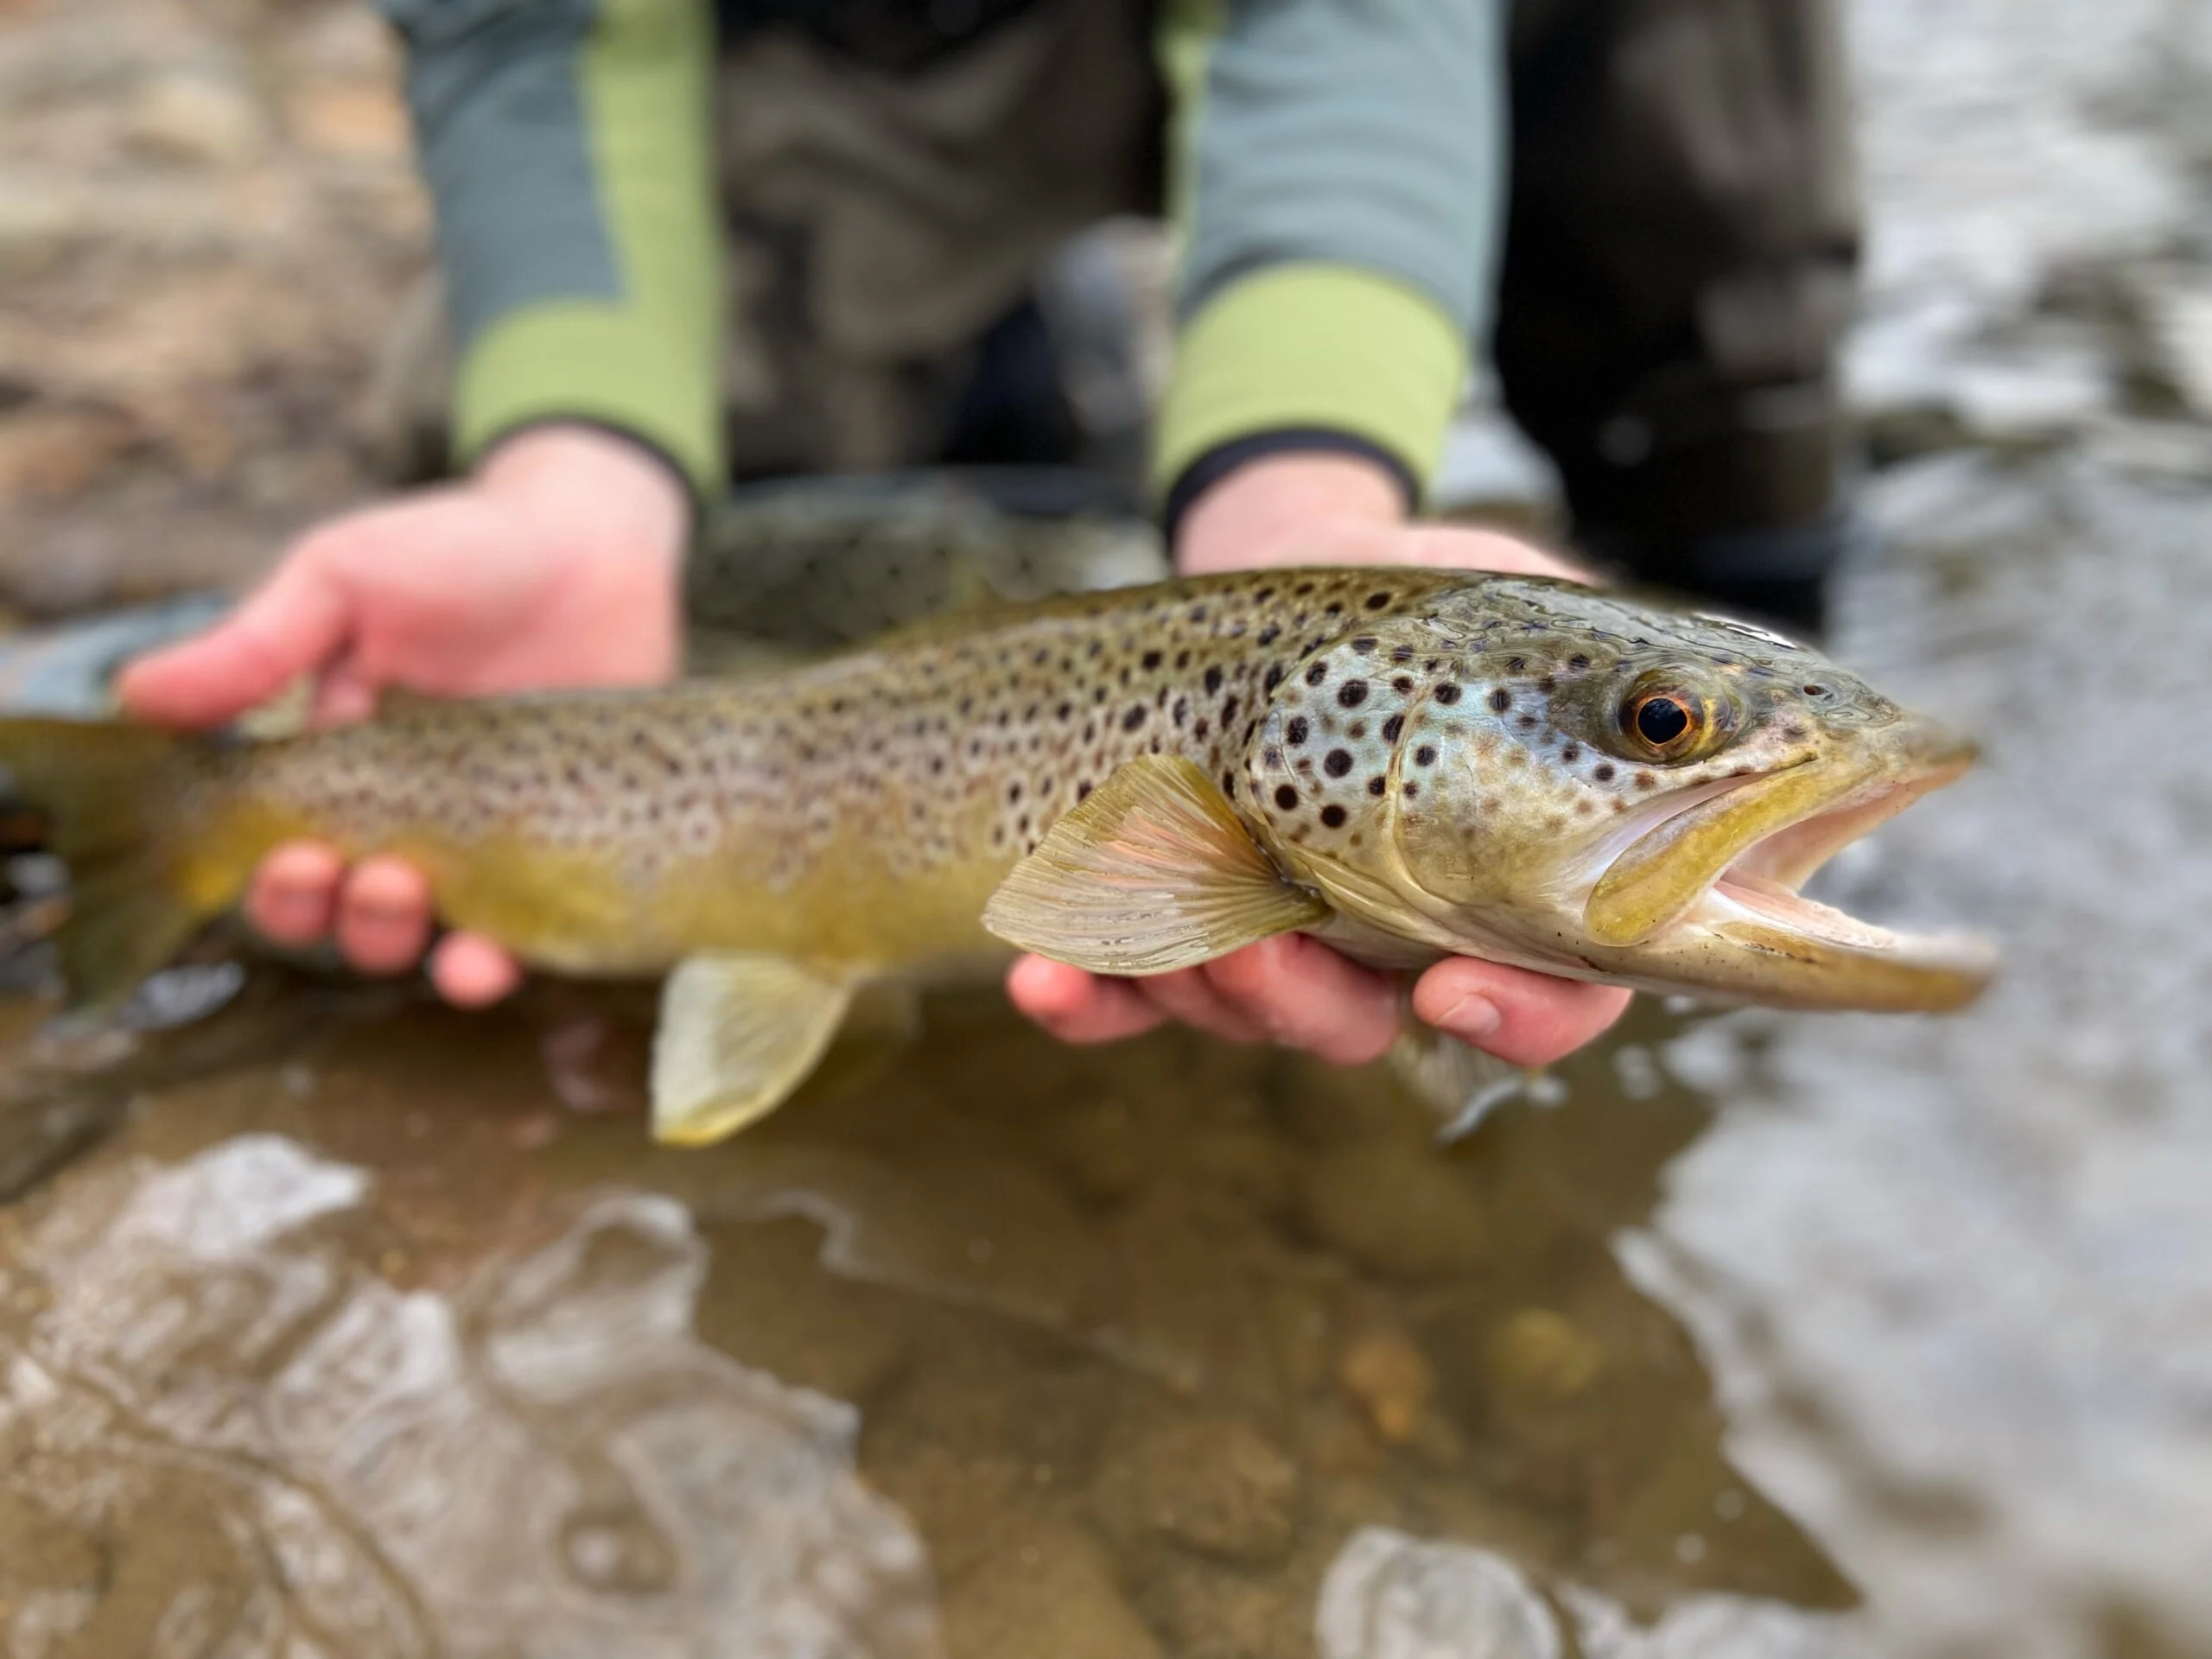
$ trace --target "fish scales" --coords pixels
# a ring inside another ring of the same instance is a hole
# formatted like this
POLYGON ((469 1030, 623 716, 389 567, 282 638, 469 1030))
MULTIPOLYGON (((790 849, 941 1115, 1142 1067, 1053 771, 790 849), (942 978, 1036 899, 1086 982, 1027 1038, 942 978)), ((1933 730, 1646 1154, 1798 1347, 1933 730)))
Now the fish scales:
POLYGON ((1276 572, 1207 585, 1062 600, 994 620, 918 628, 875 647, 773 678, 690 683, 662 690, 451 703, 406 700, 378 721, 234 752, 227 785, 251 805, 254 842, 310 833, 349 853, 397 849, 426 865, 449 921, 506 936, 546 964, 576 971, 640 972, 699 948, 811 950, 870 962, 1003 952, 977 919, 997 877, 1122 762, 1140 754, 1187 756, 1235 798, 1249 791, 1241 760, 1277 683, 1338 634, 1453 582, 1427 573, 1276 572))
POLYGON ((1026 948, 1103 974, 1165 972, 1284 931, 1313 932, 1375 966, 1408 969, 1453 953, 1601 982, 1806 1007, 1940 1008, 1969 1000, 1989 973, 1980 945, 1891 934, 1797 897, 1797 887, 1836 849, 1964 768, 1970 749, 1810 651, 1733 621, 1673 614, 1562 582, 1443 570, 1302 569, 1205 578, 950 617, 799 670, 642 690, 454 702, 393 699, 373 722, 261 744, 209 746, 117 723, 0 720, 0 757, 53 817, 79 899, 60 944, 74 992, 94 1002, 116 999, 238 893, 254 862, 279 841, 312 836, 350 856, 396 854, 425 871, 444 922, 486 934, 536 965, 584 974, 669 974, 654 1071, 656 1124, 673 1139, 710 1139, 772 1108, 806 1076, 865 988, 970 975, 1026 948))

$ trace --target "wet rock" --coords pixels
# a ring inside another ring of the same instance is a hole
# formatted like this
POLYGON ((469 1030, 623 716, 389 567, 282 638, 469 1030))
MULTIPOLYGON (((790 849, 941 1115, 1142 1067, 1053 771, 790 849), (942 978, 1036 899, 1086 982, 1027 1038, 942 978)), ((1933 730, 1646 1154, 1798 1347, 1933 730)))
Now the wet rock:
POLYGON ((1426 1542, 1390 1529, 1368 1526, 1354 1535, 1332 1562, 1322 1587, 1315 1623, 1320 1659, 1558 1659, 1560 1637, 1552 1613, 1516 1568, 1500 1556, 1465 1544, 1426 1542))
POLYGON ((1278 1560, 1292 1547, 1298 1521, 1300 1480, 1297 1466, 1282 1451, 1251 1427, 1234 1420, 1207 1419, 1179 1422, 1147 1431, 1129 1444, 1109 1451, 1099 1478, 1100 1510, 1125 1538, 1150 1534, 1212 1557, 1254 1564, 1278 1560))
POLYGON ((2212 272, 2173 269, 2145 277, 2139 285, 2148 331, 2156 351, 2156 370, 2193 415, 2212 420, 2212 272))
POLYGON ((1186 1556, 1166 1563, 1144 1579, 1145 1610, 1163 1627, 1179 1659, 1313 1659, 1313 1599, 1319 1569, 1318 1562, 1309 1573, 1295 1560, 1287 1571, 1271 1571, 1263 1577, 1186 1556))
POLYGON ((130 1541, 130 1569, 89 1612, 90 1652, 155 1651, 135 1633, 208 1617, 208 1650, 277 1659, 287 1628, 313 1627, 347 1655, 506 1651, 679 1657, 742 1632, 745 1651, 831 1659, 933 1659, 938 1649, 926 1561, 906 1522, 853 1476, 854 1412, 736 1364, 698 1342, 691 1327, 706 1255, 682 1208, 665 1199, 612 1194, 531 1254, 490 1265, 450 1294, 397 1289, 357 1254, 372 1177, 264 1134, 228 1141, 171 1169, 113 1171, 45 1217, 23 1256, 49 1302, 34 1325, 0 1319, 0 1414, 26 1453, 0 1465, 0 1495, 46 1510, 56 1531, 99 1522, 130 1541))
POLYGON ((1489 1257, 1488 1230, 1483 1211, 1460 1170, 1423 1142, 1383 1141, 1333 1147, 1316 1159, 1302 1186, 1300 1214, 1311 1234, 1372 1270, 1411 1280, 1466 1274, 1479 1268, 1489 1257))
POLYGON ((1669 1608, 1654 1625, 1640 1628, 1620 1606, 1592 1591, 1570 1585, 1558 1593, 1574 1619, 1584 1659, 1863 1659, 1872 1652, 1860 1621, 1846 1614, 1813 1613, 1780 1603, 1732 1595, 1695 1595, 1669 1608))
POLYGON ((944 1625, 948 1651, 960 1655, 1032 1655, 1056 1659, 1161 1659, 1160 1643, 1124 1599, 1103 1552, 1084 1533, 1058 1523, 1041 1523, 1030 1531, 1016 1548, 957 1583, 944 1598, 944 1625))
POLYGON ((1434 1394, 1436 1381, 1433 1367, 1410 1338, 1397 1331, 1371 1331, 1358 1337, 1346 1348, 1338 1370, 1341 1385, 1365 1410, 1377 1434, 1394 1445, 1412 1440, 1434 1394))
POLYGON ((128 131, 133 143, 148 154, 168 160, 206 165, 232 163, 249 157, 264 141, 264 118, 245 90, 226 76, 184 71, 162 74, 142 89, 130 111, 128 131))
POLYGON ((1492 1337, 1488 1349, 1489 1380, 1494 1399, 1510 1411, 1541 1412, 1569 1405, 1586 1396, 1605 1373, 1605 1356, 1603 1344, 1566 1316, 1548 1309, 1529 1307, 1508 1317, 1492 1337))

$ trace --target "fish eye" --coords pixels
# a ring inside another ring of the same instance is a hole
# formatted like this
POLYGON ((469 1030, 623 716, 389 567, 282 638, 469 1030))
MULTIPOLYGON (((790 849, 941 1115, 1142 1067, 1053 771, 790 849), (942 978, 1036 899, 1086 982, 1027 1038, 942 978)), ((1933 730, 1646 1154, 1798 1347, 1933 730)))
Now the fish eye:
POLYGON ((1655 760, 1677 761, 1691 759, 1708 749, 1730 724, 1722 702, 1669 683, 1638 685, 1622 702, 1619 711, 1619 728, 1630 747, 1655 760))

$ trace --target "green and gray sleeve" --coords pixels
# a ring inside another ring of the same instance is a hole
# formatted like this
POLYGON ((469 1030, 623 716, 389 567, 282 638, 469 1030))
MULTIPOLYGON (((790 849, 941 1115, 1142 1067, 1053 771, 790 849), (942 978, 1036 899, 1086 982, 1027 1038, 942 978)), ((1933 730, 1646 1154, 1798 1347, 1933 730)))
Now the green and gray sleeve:
POLYGON ((1160 54, 1173 99, 1169 200, 1184 239, 1176 362, 1158 434, 1154 479, 1172 505, 1208 467, 1281 437, 1279 447, 1326 447, 1332 438, 1386 461, 1416 492, 1436 466, 1451 413, 1464 387, 1471 344, 1486 327, 1502 232, 1507 126, 1504 0, 1166 0, 1160 28, 1160 54))
POLYGON ((663 453, 702 491, 718 487, 721 473, 716 381, 721 297, 709 133, 713 21, 709 0, 376 0, 408 43, 407 89, 424 172, 433 194, 449 315, 459 353, 454 413, 456 457, 464 465, 503 435, 545 419, 579 418, 624 431, 663 453))

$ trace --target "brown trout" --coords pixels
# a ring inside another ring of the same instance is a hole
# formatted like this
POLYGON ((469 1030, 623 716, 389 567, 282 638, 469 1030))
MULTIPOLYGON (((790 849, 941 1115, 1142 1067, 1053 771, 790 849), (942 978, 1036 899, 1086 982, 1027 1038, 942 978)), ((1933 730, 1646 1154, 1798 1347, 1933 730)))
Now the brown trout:
POLYGON ((1379 968, 1409 970, 1455 951, 1590 981, 1797 1007, 1941 1011, 1972 999, 1992 965, 1978 942, 1893 934, 1797 896, 1798 885, 1835 850, 1967 766, 1968 747, 1814 652, 1738 623, 1668 613, 1560 582, 1432 570, 1301 569, 1190 580, 946 619, 787 673, 654 689, 455 702, 396 699, 373 722, 259 743, 182 739, 119 722, 0 720, 0 760, 50 816, 76 889, 60 949, 79 1002, 114 1002, 237 896, 261 855, 295 836, 408 858, 427 873, 443 921, 492 936, 535 966, 579 975, 667 976, 652 1076, 657 1133, 683 1143, 715 1140, 772 1109, 808 1076, 862 993, 994 971, 1016 946, 1109 975, 1186 968, 1279 932, 1306 931, 1379 968))

